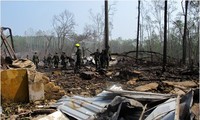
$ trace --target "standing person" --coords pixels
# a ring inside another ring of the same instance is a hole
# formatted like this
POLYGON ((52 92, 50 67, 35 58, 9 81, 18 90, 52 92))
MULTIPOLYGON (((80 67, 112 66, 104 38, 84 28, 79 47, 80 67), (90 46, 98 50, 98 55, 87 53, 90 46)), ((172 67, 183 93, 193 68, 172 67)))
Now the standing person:
POLYGON ((47 60, 45 56, 44 56, 43 60, 44 64, 44 68, 47 68, 47 60))
POLYGON ((49 52, 47 59, 47 63, 49 68, 51 68, 52 64, 52 56, 49 52))
POLYGON ((98 49, 97 49, 95 53, 94 54, 94 58, 95 62, 96 70, 100 68, 100 53, 98 49))
POLYGON ((79 48, 80 46, 81 45, 77 43, 75 46, 77 47, 76 56, 75 70, 75 73, 79 72, 79 70, 81 67, 81 49, 79 48))
POLYGON ((66 64, 65 57, 66 59, 65 52, 62 52, 61 56, 60 57, 61 61, 62 69, 66 69, 66 64))
POLYGON ((100 53, 100 68, 105 68, 105 50, 101 50, 103 51, 100 53))
POLYGON ((53 57, 54 67, 57 68, 58 68, 59 58, 57 51, 53 57))
POLYGON ((34 63, 35 64, 37 69, 38 69, 39 58, 36 51, 35 54, 34 54, 32 59, 34 63))
POLYGON ((28 56, 27 54, 26 59, 29 59, 29 55, 28 56))
POLYGON ((111 58, 110 55, 109 46, 108 48, 106 48, 105 52, 104 50, 105 63, 106 68, 110 67, 109 66, 109 62, 111 58))

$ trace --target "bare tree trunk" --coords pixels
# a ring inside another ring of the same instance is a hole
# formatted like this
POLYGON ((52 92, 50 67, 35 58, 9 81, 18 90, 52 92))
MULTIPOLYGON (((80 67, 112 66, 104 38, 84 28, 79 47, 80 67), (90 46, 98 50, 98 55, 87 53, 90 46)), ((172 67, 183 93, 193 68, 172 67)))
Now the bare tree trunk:
POLYGON ((138 49, 139 39, 139 35, 140 21, 140 0, 138 0, 138 16, 137 29, 137 37, 136 50, 137 51, 136 54, 136 64, 138 60, 138 49))
POLYGON ((183 48, 182 48, 183 50, 182 61, 184 65, 186 62, 186 46, 187 42, 186 38, 187 34, 187 17, 188 5, 188 1, 186 0, 185 3, 185 18, 184 29, 183 42, 183 48))
POLYGON ((165 72, 166 69, 165 69, 167 61, 167 0, 165 0, 165 5, 164 18, 164 40, 163 53, 163 67, 162 71, 165 72))
POLYGON ((189 63, 190 67, 192 62, 191 61, 191 50, 192 52, 191 48, 192 50, 191 46, 191 42, 189 30, 187 30, 187 34, 188 46, 188 55, 189 59, 189 63))
MULTIPOLYGON (((198 45, 197 43, 196 55, 196 61, 198 64, 199 60, 199 45, 200 33, 199 34, 200 30, 200 25, 199 16, 197 21, 198 21, 197 31, 198 39, 197 38, 198 42, 197 41, 198 45)), ((200 8, 198 6, 198 11, 200 11, 200 8)), ((198 4, 199 6, 199 2, 198 0, 198 4)))
POLYGON ((108 15, 108 0, 105 0, 105 49, 108 50, 109 36, 109 28, 108 15))

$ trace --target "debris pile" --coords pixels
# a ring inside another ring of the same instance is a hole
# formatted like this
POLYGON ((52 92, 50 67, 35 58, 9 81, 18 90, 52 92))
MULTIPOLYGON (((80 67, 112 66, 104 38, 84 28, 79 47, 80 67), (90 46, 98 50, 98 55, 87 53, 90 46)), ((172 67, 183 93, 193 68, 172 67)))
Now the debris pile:
MULTIPOLYGON (((66 70, 56 69, 48 69, 40 68, 36 70, 34 64, 30 61, 21 59, 14 61, 13 64, 8 66, 8 70, 14 70, 18 72, 19 68, 27 71, 27 79, 29 103, 10 103, 2 102, 2 117, 6 119, 11 117, 23 119, 24 118, 31 119, 40 115, 44 115, 44 117, 55 116, 61 115, 65 119, 73 118, 78 119, 84 118, 85 119, 91 118, 92 119, 118 119, 122 118, 143 119, 152 119, 152 114, 158 113, 156 110, 164 109, 157 107, 169 102, 169 107, 173 106, 173 109, 177 113, 178 108, 174 108, 179 106, 181 111, 183 106, 185 103, 185 96, 191 95, 188 99, 194 102, 190 102, 190 107, 185 109, 193 112, 188 112, 197 119, 199 115, 199 95, 197 92, 199 88, 199 74, 186 74, 188 71, 182 68, 168 66, 166 72, 162 73, 160 65, 156 64, 150 64, 142 61, 139 65, 128 59, 114 64, 107 69, 95 70, 95 66, 90 65, 82 67, 79 74, 75 74, 72 67, 66 70), (82 114, 76 113, 78 109, 84 110, 82 114), (123 110, 130 111, 125 114, 123 110), (113 85, 122 86, 120 87, 113 87, 113 85), (136 108, 137 112, 133 112, 136 108), (55 109, 61 110, 59 112, 55 109), (90 111, 85 111, 89 109, 90 111), (178 101, 179 105, 177 106, 178 101)), ((179 117, 182 117, 184 113, 180 111, 179 117)), ((174 112, 170 112, 169 117, 173 116, 174 112)), ((2 74, 1 78, 5 79, 5 74, 2 74)), ((16 74, 9 74, 11 77, 16 74)), ((7 70, 1 70, 2 73, 7 70)), ((166 117, 166 114, 161 117, 166 117)))
POLYGON ((61 98, 61 97, 65 95, 65 91, 58 86, 57 86, 52 82, 48 82, 50 83, 45 84, 44 88, 45 94, 45 99, 49 100, 54 99, 56 100, 61 98))
POLYGON ((198 113, 192 112, 191 107, 194 110, 196 103, 192 101, 194 101, 195 95, 199 93, 199 89, 191 90, 183 96, 168 94, 163 94, 147 92, 130 91, 124 90, 118 86, 114 85, 109 89, 104 91, 96 96, 91 98, 87 98, 79 96, 68 97, 64 97, 51 106, 56 108, 63 113, 67 115, 67 119, 82 119, 109 120, 128 119, 132 120, 143 119, 147 120, 160 119, 166 119, 170 120, 175 119, 182 119, 180 120, 199 118, 198 113))

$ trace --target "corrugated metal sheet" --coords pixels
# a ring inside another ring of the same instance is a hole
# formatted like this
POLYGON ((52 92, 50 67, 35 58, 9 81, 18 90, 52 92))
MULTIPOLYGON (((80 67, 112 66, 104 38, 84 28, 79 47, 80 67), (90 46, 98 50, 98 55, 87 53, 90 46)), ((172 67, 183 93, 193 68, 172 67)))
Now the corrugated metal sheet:
POLYGON ((128 91, 124 90, 119 86, 113 85, 111 88, 106 91, 104 91, 96 96, 92 98, 87 98, 79 96, 67 97, 63 97, 62 99, 58 100, 56 104, 55 104, 50 107, 55 107, 62 112, 76 119, 81 120, 85 120, 94 119, 98 113, 105 111, 107 108, 106 106, 111 103, 112 100, 117 96, 128 96, 134 99, 147 100, 160 100, 172 97, 172 95, 168 94, 161 94, 146 92, 128 91))
POLYGON ((107 105, 113 100, 116 95, 116 94, 105 91, 103 91, 103 92, 96 96, 97 97, 90 98, 86 98, 79 96, 68 97, 64 97, 61 99, 55 104, 50 107, 55 107, 64 113, 70 116, 79 120, 85 120, 94 119, 96 114, 105 110, 106 110, 105 107, 107 105))
POLYGON ((167 98, 175 97, 174 95, 170 94, 162 94, 158 93, 146 92, 130 91, 126 90, 122 90, 122 88, 115 85, 113 86, 109 89, 107 90, 109 91, 119 95, 122 96, 131 98, 142 101, 146 101, 150 100, 151 101, 156 100, 154 101, 158 100, 169 99, 167 98))

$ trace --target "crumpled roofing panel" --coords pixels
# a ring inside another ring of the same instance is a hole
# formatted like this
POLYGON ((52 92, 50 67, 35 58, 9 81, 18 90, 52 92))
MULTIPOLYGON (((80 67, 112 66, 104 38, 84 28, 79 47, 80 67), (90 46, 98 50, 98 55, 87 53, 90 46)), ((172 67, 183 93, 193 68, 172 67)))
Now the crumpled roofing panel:
POLYGON ((86 98, 79 96, 68 97, 64 97, 57 101, 58 102, 50 107, 55 107, 64 113, 70 116, 80 120, 85 120, 94 119, 97 113, 101 112, 105 110, 105 106, 109 104, 114 98, 116 95, 117 94, 106 92, 108 91, 103 91, 103 92, 96 96, 92 98, 86 98))

